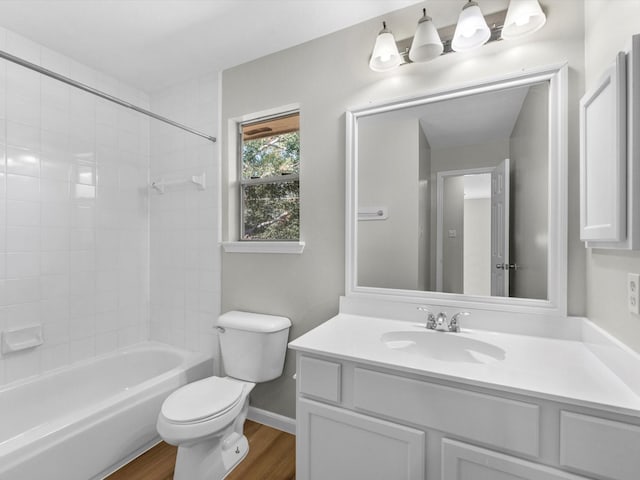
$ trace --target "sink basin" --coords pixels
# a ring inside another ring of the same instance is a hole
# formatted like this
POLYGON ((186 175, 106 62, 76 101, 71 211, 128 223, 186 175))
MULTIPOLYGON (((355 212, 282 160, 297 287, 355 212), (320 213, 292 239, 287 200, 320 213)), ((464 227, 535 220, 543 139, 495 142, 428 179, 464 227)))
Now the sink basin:
POLYGON ((453 362, 478 363, 482 364, 505 359, 505 351, 501 348, 486 342, 456 333, 448 333, 426 330, 422 331, 400 331, 384 333, 381 338, 386 347, 390 349, 442 361, 453 362))

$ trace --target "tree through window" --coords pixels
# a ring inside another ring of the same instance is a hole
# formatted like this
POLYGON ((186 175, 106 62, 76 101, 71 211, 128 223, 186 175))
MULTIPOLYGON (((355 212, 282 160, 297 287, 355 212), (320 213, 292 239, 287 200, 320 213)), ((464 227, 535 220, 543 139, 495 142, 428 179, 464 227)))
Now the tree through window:
POLYGON ((300 139, 299 134, 299 112, 296 112, 245 123, 240 125, 241 147, 241 173, 240 177, 241 191, 241 240, 299 241, 300 235, 299 190, 300 139))

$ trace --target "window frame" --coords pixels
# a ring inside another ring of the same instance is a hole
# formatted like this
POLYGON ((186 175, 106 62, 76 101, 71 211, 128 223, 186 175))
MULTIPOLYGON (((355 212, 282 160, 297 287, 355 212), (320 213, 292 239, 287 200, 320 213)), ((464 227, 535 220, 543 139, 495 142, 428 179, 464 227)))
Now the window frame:
MULTIPOLYGON (((257 116, 237 122, 236 157, 236 171, 238 182, 239 206, 238 219, 239 223, 238 227, 239 237, 237 243, 242 244, 251 244, 252 242, 262 244, 271 244, 271 248, 264 249, 275 253, 301 253, 305 243, 301 241, 302 234, 300 216, 298 220, 298 238, 286 239, 245 239, 245 206, 244 195, 245 187, 249 186, 269 184, 273 185, 285 183, 298 182, 298 202, 301 202, 300 187, 300 174, 274 175, 267 177, 244 179, 242 173, 244 164, 243 157, 244 135, 243 128, 249 125, 263 123, 275 119, 296 115, 300 118, 300 108, 284 109, 270 114, 257 116), (292 252, 279 250, 290 250, 281 246, 297 244, 292 252), (279 246, 275 244, 283 244, 279 246)), ((252 249, 239 247, 234 251, 248 251, 252 249)), ((300 126, 297 131, 300 137, 300 126)), ((226 248, 225 251, 232 251, 226 248)))

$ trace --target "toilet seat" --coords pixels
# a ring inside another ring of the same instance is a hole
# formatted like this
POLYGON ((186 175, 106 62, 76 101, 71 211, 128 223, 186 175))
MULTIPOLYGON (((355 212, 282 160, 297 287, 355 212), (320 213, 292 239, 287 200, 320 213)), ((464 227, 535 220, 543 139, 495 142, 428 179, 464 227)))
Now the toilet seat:
POLYGON ((161 413, 165 420, 174 424, 191 424, 205 422, 220 417, 235 407, 243 399, 244 383, 227 378, 215 377, 210 377, 186 385, 169 395, 162 406, 161 413))

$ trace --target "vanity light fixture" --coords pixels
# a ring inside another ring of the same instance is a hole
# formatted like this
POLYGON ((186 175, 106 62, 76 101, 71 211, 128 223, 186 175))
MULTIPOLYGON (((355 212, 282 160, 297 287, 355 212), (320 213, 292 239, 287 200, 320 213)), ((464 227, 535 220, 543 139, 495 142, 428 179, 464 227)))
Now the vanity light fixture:
POLYGON ((379 33, 376 40, 369 64, 370 69, 377 72, 383 72, 395 69, 397 67, 401 64, 402 60, 394 37, 392 33, 387 27, 385 22, 383 22, 383 28, 379 33))
POLYGON ((452 49, 457 52, 471 50, 479 47, 487 43, 491 36, 491 32, 477 2, 473 0, 469 0, 464 6, 459 16, 451 46, 452 49))
POLYGON ((546 16, 542 9, 538 0, 510 0, 509 8, 483 17, 476 0, 468 0, 461 12, 457 24, 438 29, 436 29, 431 17, 426 14, 426 9, 422 9, 423 15, 419 20, 414 37, 403 39, 396 43, 392 33, 383 21, 383 28, 378 35, 369 64, 371 70, 378 72, 390 71, 401 65, 414 62, 427 62, 444 54, 476 48, 486 43, 504 39, 515 39, 537 31, 546 23, 546 16))
POLYGON ((426 9, 423 9, 423 15, 418 22, 418 25, 409 50, 409 57, 412 62, 426 62, 438 57, 443 53, 444 47, 438 32, 434 25, 431 17, 426 14, 426 9))
POLYGON ((537 0, 511 0, 508 9, 504 25, 502 29, 502 38, 507 39, 513 39, 521 37, 539 30, 546 22, 546 16, 537 0))

